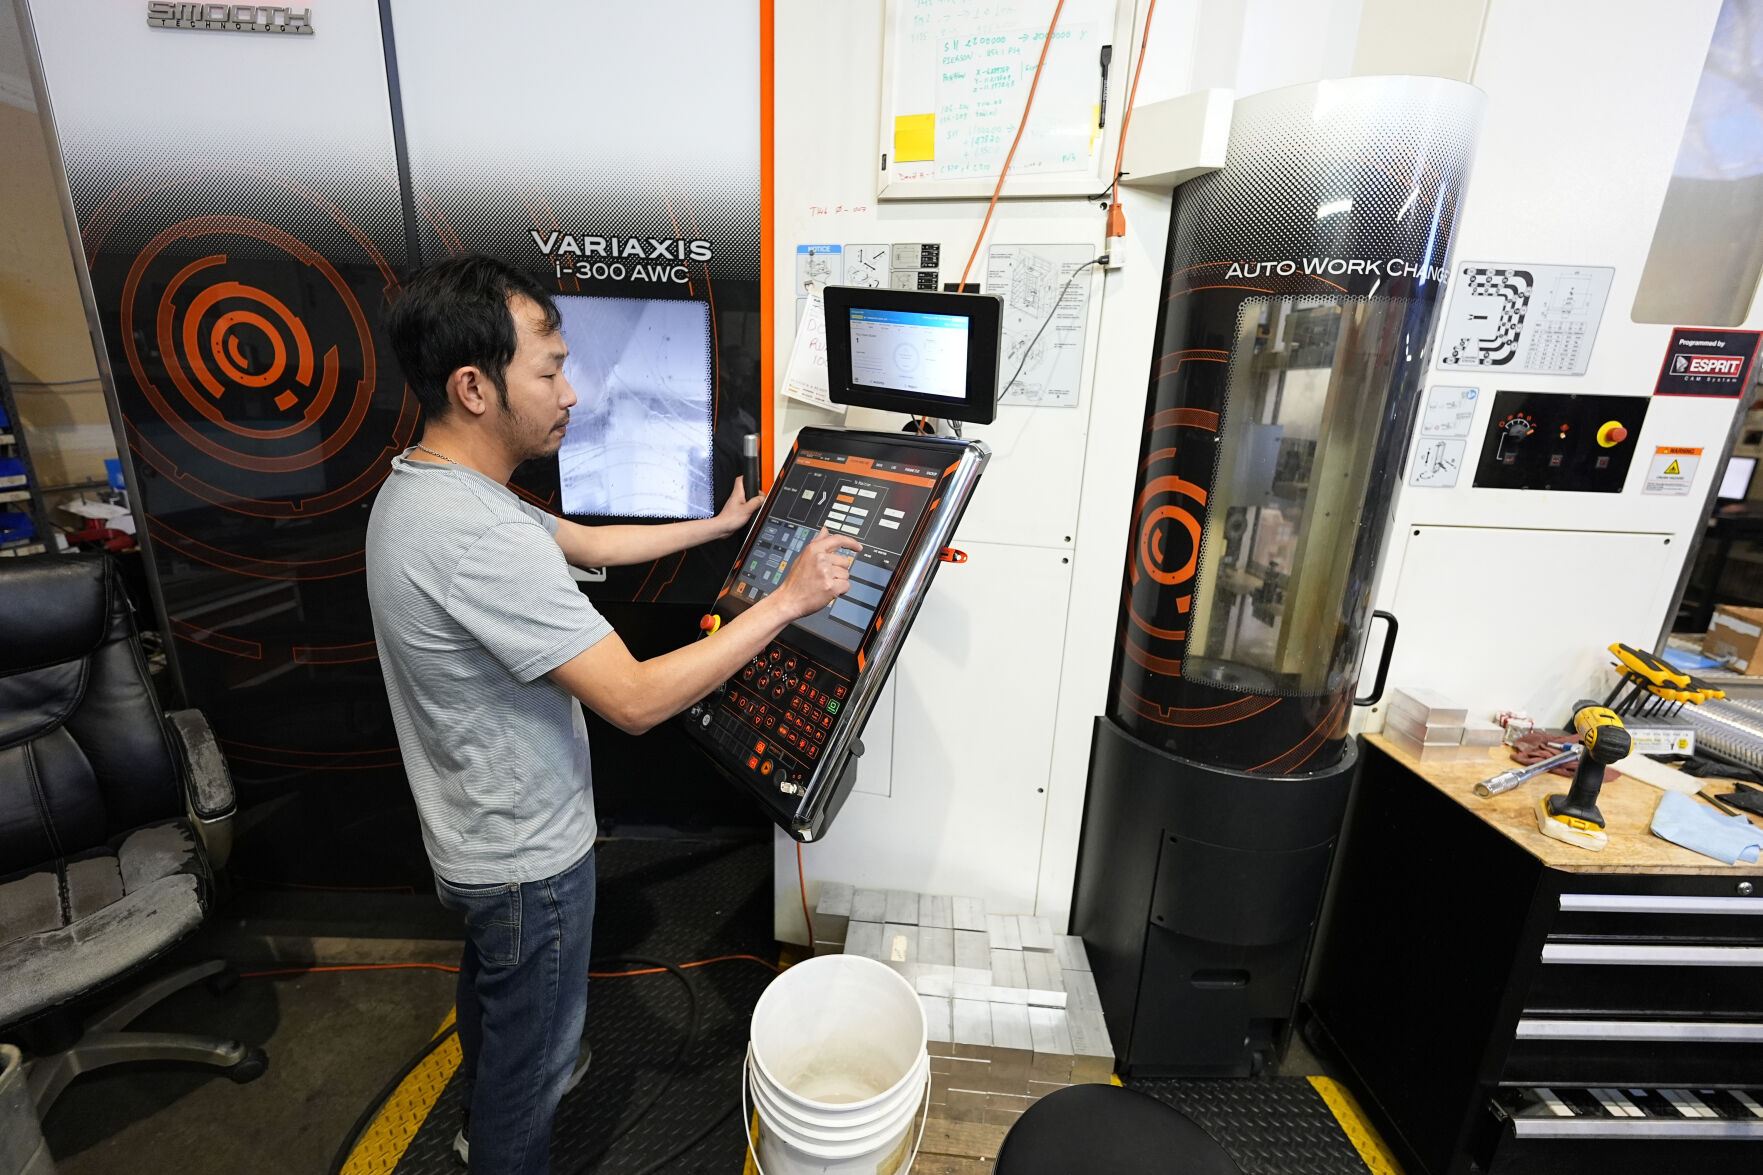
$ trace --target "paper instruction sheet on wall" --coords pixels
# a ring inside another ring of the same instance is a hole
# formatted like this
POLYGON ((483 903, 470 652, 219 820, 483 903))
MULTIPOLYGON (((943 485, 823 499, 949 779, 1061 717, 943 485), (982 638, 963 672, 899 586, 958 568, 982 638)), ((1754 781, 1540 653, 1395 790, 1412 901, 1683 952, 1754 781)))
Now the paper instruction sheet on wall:
POLYGON ((1507 374, 1585 375, 1615 271, 1612 267, 1582 267, 1540 264, 1464 262, 1456 265, 1449 305, 1438 338, 1438 366, 1449 369, 1491 368, 1507 374))
POLYGON ((1410 465, 1409 484, 1416 487, 1429 488, 1451 488, 1455 486, 1461 470, 1467 446, 1467 440, 1452 438, 1435 438, 1423 436, 1418 442, 1410 465))
POLYGON ((843 415, 846 406, 835 404, 830 400, 826 351, 825 316, 822 286, 817 283, 809 286, 785 375, 783 395, 843 415))
POLYGON ((1435 386, 1429 389, 1419 434, 1423 437, 1470 437, 1479 389, 1470 387, 1435 386))
POLYGON ((1081 244, 1058 245, 994 244, 989 248, 983 289, 1002 298, 999 374, 1002 403, 1054 407, 1077 407, 1083 372, 1092 274, 1087 267, 1097 254, 1093 246, 1081 244))
POLYGON ((796 246, 796 292, 798 297, 806 296, 814 282, 823 285, 842 283, 843 265, 842 246, 837 244, 804 244, 796 246))
POLYGON ((869 288, 885 288, 889 286, 891 245, 885 244, 846 244, 843 251, 843 284, 869 288))
POLYGON ((1469 437, 1479 393, 1478 389, 1470 387, 1434 386, 1429 389, 1416 444, 1409 468, 1408 485, 1425 488, 1450 488, 1455 487, 1464 459, 1469 437))

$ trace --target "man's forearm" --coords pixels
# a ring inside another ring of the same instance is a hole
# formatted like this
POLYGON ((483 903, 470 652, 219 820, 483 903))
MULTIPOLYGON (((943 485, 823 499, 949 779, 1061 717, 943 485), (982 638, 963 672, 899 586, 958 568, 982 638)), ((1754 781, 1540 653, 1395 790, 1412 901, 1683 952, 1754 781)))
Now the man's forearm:
POLYGON ((580 567, 624 566, 648 562, 724 536, 726 532, 719 517, 656 525, 616 525, 588 526, 569 524, 569 531, 560 530, 558 539, 570 563, 580 567))
POLYGON ((768 597, 751 607, 709 637, 640 663, 639 710, 638 721, 646 729, 680 712, 724 682, 761 651, 788 625, 790 619, 774 599, 768 597))
POLYGON ((639 734, 703 698, 764 649, 792 620, 828 605, 849 589, 850 548, 859 545, 842 536, 821 532, 797 555, 782 586, 721 626, 712 636, 647 661, 637 662, 616 632, 608 635, 550 672, 550 679, 626 733, 639 734))

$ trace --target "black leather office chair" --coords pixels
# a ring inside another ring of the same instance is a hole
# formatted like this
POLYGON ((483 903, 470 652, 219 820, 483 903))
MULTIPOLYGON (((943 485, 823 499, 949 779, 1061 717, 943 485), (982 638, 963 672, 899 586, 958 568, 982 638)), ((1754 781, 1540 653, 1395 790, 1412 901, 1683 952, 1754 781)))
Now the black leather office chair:
POLYGON ((1145 1094, 1111 1085, 1085 1084, 1063 1088, 1038 1100, 1016 1121, 1002 1143, 994 1167, 994 1175, 1068 1175, 1073 1172, 1107 1172, 1113 1175, 1241 1175, 1241 1170, 1220 1145, 1184 1114, 1145 1094))
POLYGON ((232 1041, 168 1033, 122 1032, 127 1023, 170 994, 225 969, 219 960, 181 969, 90 1013, 91 1006, 199 927, 213 896, 213 868, 225 862, 234 800, 230 774, 205 720, 196 710, 162 714, 150 682, 129 602, 107 556, 50 555, 0 560, 0 977, 0 1038, 22 1043, 31 1055, 26 1082, 40 1116, 75 1076, 105 1065, 144 1060, 174 1060, 219 1066, 237 1081, 252 1080, 267 1067, 263 1051, 232 1041))

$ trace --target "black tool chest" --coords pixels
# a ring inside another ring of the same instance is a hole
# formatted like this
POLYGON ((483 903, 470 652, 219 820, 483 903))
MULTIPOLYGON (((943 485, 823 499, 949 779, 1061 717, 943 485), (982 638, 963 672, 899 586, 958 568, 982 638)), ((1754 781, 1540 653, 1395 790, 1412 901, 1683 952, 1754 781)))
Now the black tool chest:
POLYGON ((1307 990, 1308 1034, 1325 1057, 1332 1056, 1411 1175, 1629 1173, 1757 1171, 1763 1162, 1763 867, 1745 866, 1694 871, 1635 867, 1615 855, 1577 869, 1551 867, 1446 790, 1442 790, 1372 741, 1352 801, 1307 990))

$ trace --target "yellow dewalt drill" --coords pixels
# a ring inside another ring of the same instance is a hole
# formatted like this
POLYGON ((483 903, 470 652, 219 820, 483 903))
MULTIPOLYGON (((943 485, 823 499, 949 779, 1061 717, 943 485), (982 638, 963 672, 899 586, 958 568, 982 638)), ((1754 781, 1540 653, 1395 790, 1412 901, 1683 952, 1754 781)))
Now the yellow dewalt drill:
POLYGON ((1616 712, 1595 702, 1583 701, 1576 707, 1572 726, 1581 737, 1581 753, 1569 793, 1548 795, 1539 800, 1537 814, 1539 829, 1543 834, 1572 845, 1595 851, 1604 849, 1608 842, 1604 820, 1597 806, 1605 767, 1628 756, 1632 748, 1632 739, 1616 712))

